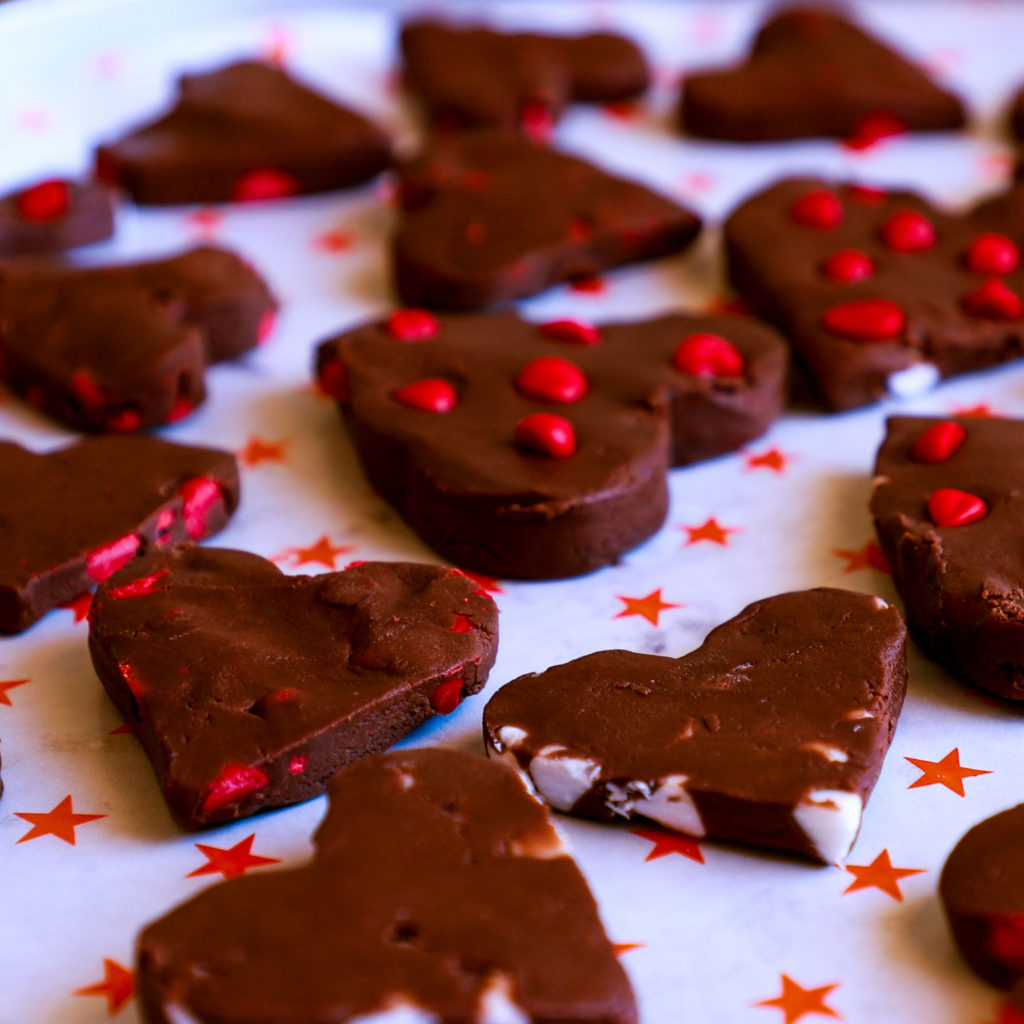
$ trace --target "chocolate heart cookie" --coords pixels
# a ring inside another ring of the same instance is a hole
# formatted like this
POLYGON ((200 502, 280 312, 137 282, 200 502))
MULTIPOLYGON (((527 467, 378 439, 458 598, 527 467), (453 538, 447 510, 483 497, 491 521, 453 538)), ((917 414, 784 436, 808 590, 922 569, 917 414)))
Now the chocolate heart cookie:
POLYGON ((234 457, 225 451, 169 443, 145 437, 95 437, 46 455, 38 455, 10 442, 0 442, 0 492, 4 495, 0 529, 0 633, 22 632, 51 608, 92 588, 139 553, 177 541, 200 540, 222 529, 238 504, 238 471, 234 457))
POLYGON ((113 198, 109 189, 96 182, 77 182, 62 178, 51 178, 32 183, 0 197, 0 257, 7 257, 51 253, 96 242, 110 237, 114 230, 113 198))
POLYGON ((898 610, 876 597, 832 588, 779 595, 750 605, 735 618, 713 630, 699 650, 678 659, 621 651, 604 651, 512 681, 497 692, 484 709, 484 735, 490 751, 516 766, 550 805, 567 813, 611 821, 643 816, 696 838, 722 839, 793 851, 827 863, 842 862, 856 838, 864 807, 880 771, 901 709, 906 688, 905 629, 898 610))
POLYGON ((486 593, 459 571, 408 563, 358 563, 341 572, 312 576, 288 576, 260 556, 238 551, 188 548, 150 554, 111 578, 95 596, 90 614, 89 650, 101 681, 144 745, 173 816, 184 828, 196 828, 308 799, 321 793, 329 776, 353 760, 387 748, 434 714, 446 714, 482 687, 497 651, 496 607, 486 593))

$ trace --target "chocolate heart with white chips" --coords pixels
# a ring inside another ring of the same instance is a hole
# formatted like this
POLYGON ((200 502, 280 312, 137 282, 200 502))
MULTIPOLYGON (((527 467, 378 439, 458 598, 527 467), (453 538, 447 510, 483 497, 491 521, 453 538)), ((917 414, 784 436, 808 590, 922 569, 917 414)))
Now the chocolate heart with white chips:
POLYGON ((490 754, 512 762, 552 807, 575 815, 611 821, 643 816, 696 838, 722 839, 795 852, 826 863, 842 862, 856 838, 864 807, 878 777, 898 719, 906 689, 905 628, 898 611, 878 597, 824 588, 778 595, 750 605, 735 618, 714 629, 697 651, 678 659, 621 651, 604 651, 512 681, 497 692, 484 709, 484 733, 490 754))
POLYGON ((601 925, 593 897, 542 806, 525 792, 516 774, 481 757, 441 748, 386 753, 362 761, 340 772, 330 783, 328 813, 316 834, 314 860, 295 869, 267 871, 217 884, 143 929, 138 942, 138 989, 144 1017, 149 1024, 385 1024, 480 1024, 556 1024, 637 1024, 637 1011, 629 982, 601 925))
POLYGON ((197 828, 315 797, 336 770, 359 758, 386 749, 428 718, 453 711, 464 698, 482 688, 497 649, 497 610, 488 594, 458 570, 410 563, 363 562, 337 573, 290 577, 262 557, 240 551, 182 548, 145 556, 109 580, 95 596, 90 614, 89 647, 98 676, 146 749, 173 817, 185 828, 197 828))
POLYGON ((238 467, 232 454, 215 449, 181 445, 145 437, 104 436, 92 438, 42 456, 11 442, 0 442, 0 488, 4 504, 0 522, 0 633, 21 632, 54 607, 91 589, 137 555, 176 542, 197 541, 222 530, 238 505, 238 467))

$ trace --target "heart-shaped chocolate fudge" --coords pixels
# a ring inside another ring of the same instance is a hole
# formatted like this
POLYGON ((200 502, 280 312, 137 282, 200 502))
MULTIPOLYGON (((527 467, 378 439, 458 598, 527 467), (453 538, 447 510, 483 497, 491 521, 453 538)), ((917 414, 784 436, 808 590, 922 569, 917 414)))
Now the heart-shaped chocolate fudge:
POLYGON ((605 651, 514 680, 498 691, 484 709, 484 734, 490 752, 512 762, 551 806, 571 814, 611 821, 643 816, 696 838, 722 839, 797 852, 828 863, 841 862, 850 851, 896 725, 906 689, 905 628, 898 611, 877 597, 825 588, 779 595, 756 603, 711 632, 699 650, 678 659, 621 651, 605 651))
POLYGON ((172 204, 273 199, 297 194, 328 191, 362 183, 382 171, 390 161, 390 143, 386 135, 367 119, 289 76, 283 69, 257 62, 239 62, 207 73, 183 75, 179 80, 177 101, 169 111, 97 150, 97 176, 107 184, 119 186, 139 204, 172 204))
POLYGON ((267 871, 217 884, 144 929, 138 940, 139 997, 148 1024, 339 1024, 365 1022, 535 1024, 636 1024, 637 1013, 630 985, 605 934, 587 884, 556 833, 544 808, 525 792, 515 773, 475 755, 440 749, 391 752, 364 760, 338 773, 329 786, 329 812, 316 834, 314 860, 296 869, 267 871))
POLYGON ((0 198, 0 257, 46 254, 96 242, 110 237, 114 230, 113 196, 108 188, 94 181, 78 182, 62 178, 49 178, 22 187, 0 198))
POLYGON ((784 393, 786 347, 773 332, 749 318, 674 314, 643 322, 595 326, 574 321, 532 324, 510 313, 435 316, 422 310, 404 309, 382 322, 357 328, 320 345, 317 372, 322 388, 337 397, 365 470, 375 487, 426 542, 456 564, 491 575, 541 579, 578 575, 608 564, 658 530, 666 514, 668 466, 693 463, 734 449, 762 433, 780 412, 784 393))
POLYGON ((682 249, 695 239, 701 227, 698 215, 639 184, 611 174, 582 159, 497 131, 478 131, 435 139, 421 155, 398 166, 403 213, 392 247, 396 287, 403 304, 439 308, 472 309, 531 295, 551 286, 636 261, 656 258, 682 249))
POLYGON ((631 40, 608 31, 575 36, 503 32, 479 26, 458 25, 429 19, 410 21, 403 26, 400 39, 405 84, 425 106, 434 127, 450 130, 485 126, 520 129, 533 138, 544 138, 571 101, 610 102, 629 100, 645 92, 651 76, 643 53, 631 40))
POLYGON ((800 6, 776 12, 758 31, 747 60, 738 67, 687 74, 685 79, 681 110, 682 125, 690 134, 718 139, 754 142, 816 136, 834 136, 858 139, 913 130, 958 129, 965 124, 965 111, 958 97, 934 83, 927 74, 894 50, 833 10, 800 6))
POLYGON ((497 613, 491 598, 463 573, 434 566, 405 563, 358 563, 341 572, 312 576, 288 576, 260 556, 238 551, 186 548, 149 554, 114 576, 98 592, 91 606, 89 644, 94 666, 110 697, 133 726, 151 760, 171 813, 183 827, 194 828, 309 799, 321 793, 329 776, 353 760, 387 748, 434 714, 446 714, 482 687, 497 652, 497 613))
POLYGON ((1024 421, 993 418, 938 419, 922 417, 891 417, 886 436, 878 454, 870 506, 879 540, 891 567, 895 584, 905 603, 908 624, 915 639, 929 655, 962 678, 1012 700, 1024 700, 1024 607, 1020 598, 1024 577, 1024 554, 1020 541, 1024 516, 1024 421))
POLYGON ((1014 189, 962 216, 942 211, 914 194, 801 178, 782 181, 746 200, 726 221, 725 235, 731 280, 757 313, 780 327, 813 377, 827 405, 838 411, 864 405, 889 395, 912 396, 928 390, 943 378, 1019 358, 1024 320, 1024 269, 1020 264, 1020 245, 1024 238, 1024 189, 1014 189))
POLYGON ((4 494, 0 526, 0 633, 24 631, 50 609, 92 588, 136 555, 170 543, 203 539, 222 529, 238 505, 238 469, 233 455, 219 450, 175 444, 146 437, 104 436, 90 439, 42 456, 11 442, 0 442, 0 493, 4 494))
POLYGON ((248 263, 231 251, 205 245, 160 261, 97 267, 75 267, 20 263, 0 269, 0 364, 5 384, 41 410, 80 430, 125 432, 177 421, 190 413, 205 398, 204 371, 209 364, 238 357, 258 344, 271 328, 277 304, 265 283, 248 263))

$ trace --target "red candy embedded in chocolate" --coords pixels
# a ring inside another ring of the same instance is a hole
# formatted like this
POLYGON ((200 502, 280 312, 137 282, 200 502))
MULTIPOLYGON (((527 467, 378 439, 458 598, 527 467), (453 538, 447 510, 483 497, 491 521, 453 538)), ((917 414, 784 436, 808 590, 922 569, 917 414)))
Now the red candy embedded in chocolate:
POLYGON ((885 190, 879 187, 860 184, 849 185, 849 195, 852 200, 863 205, 872 206, 880 205, 885 199, 887 194, 885 190))
POLYGON ((1000 275, 1012 272, 1018 267, 1020 260, 1020 252, 1018 246, 1010 238, 995 232, 987 232, 979 235, 970 243, 965 255, 965 261, 968 268, 973 272, 995 275, 1000 275))
POLYGON ((127 408, 118 411, 109 417, 106 427, 109 431, 116 433, 133 433, 141 428, 142 422, 141 414, 135 409, 127 408))
POLYGON ((16 198, 16 205, 19 213, 26 220, 36 222, 55 220, 68 213, 70 202, 70 189, 67 181, 59 179, 50 179, 36 184, 22 191, 16 198))
POLYGON ((208 534, 207 525, 211 510, 223 501, 221 490, 217 482, 211 478, 199 477, 186 481, 181 488, 183 503, 182 510, 188 536, 194 541, 208 534))
POLYGON ((790 215, 793 220, 802 225, 822 229, 834 229, 843 221, 843 209, 839 197, 833 192, 826 190, 816 190, 807 193, 797 199, 790 208, 790 215))
POLYGON ((269 776, 259 768, 240 765, 228 765, 218 777, 207 788, 202 799, 202 810, 204 814, 211 814, 231 804, 238 803, 248 796, 259 791, 269 784, 269 776))
POLYGON ((431 706, 438 714, 447 715, 454 711, 460 703, 464 679, 460 676, 456 676, 442 682, 431 694, 429 698, 431 706))
POLYGON ((830 279, 842 282, 852 282, 864 280, 872 276, 875 270, 874 263, 867 254, 855 249, 844 249, 836 252, 826 259, 821 268, 824 275, 830 279))
POLYGON ((745 363, 739 351, 726 339, 717 334, 701 333, 684 338, 679 344, 673 356, 673 364, 680 372, 702 377, 733 377, 741 375, 745 369, 745 363))
POLYGON ((838 336, 856 341, 879 342, 897 339, 901 334, 905 324, 905 315, 902 308, 895 302, 885 299, 862 299, 836 305, 825 311, 821 322, 825 329, 838 336))
POLYGON ((960 448, 966 438, 966 431, 961 424, 951 420, 947 420, 935 424, 927 429, 918 439, 911 450, 912 457, 919 462, 930 463, 938 463, 946 461, 960 448))
POLYGON ((348 403, 350 396, 348 373, 345 364, 339 359, 334 359, 320 367, 318 375, 319 384, 324 393, 342 403, 348 403))
POLYGON ((88 409, 101 409, 110 401, 109 396, 105 389, 99 386, 93 376, 86 370, 79 369, 72 372, 69 381, 69 385, 76 399, 88 409))
POLYGON ((299 192, 299 186, 294 176, 275 168, 268 167, 251 170, 238 179, 234 189, 232 199, 242 202, 271 200, 285 198, 295 195, 299 192))
POLYGON ((89 553, 86 559, 86 570, 93 581, 101 582, 128 563, 134 556, 140 547, 141 539, 137 534, 131 533, 89 553))
POLYGON ((427 378, 400 387, 393 392, 393 398, 398 402, 411 408, 434 413, 445 413, 451 411, 457 403, 457 394, 454 387, 446 380, 439 378, 427 378))
POLYGON ((162 570, 153 574, 136 579, 120 587, 108 590, 108 596, 116 600, 138 597, 153 593, 158 582, 169 574, 167 570, 162 570))
POLYGON ((1019 975, 1024 975, 1024 915, 996 915, 989 923, 988 949, 991 955, 1019 975))
POLYGON ((901 210, 889 215, 881 229, 881 236, 884 243, 895 252, 904 253, 917 253, 927 251, 933 247, 937 240, 936 231, 930 220, 920 213, 912 210, 901 210))
POLYGON ((975 316, 986 319, 1011 322, 1019 320, 1024 316, 1024 304, 1019 296, 998 278, 992 277, 964 298, 963 305, 968 312, 975 316))
POLYGON ((940 527, 952 527, 968 525, 984 519, 988 511, 985 502, 976 495, 955 488, 943 488, 932 493, 928 500, 928 511, 933 522, 940 527))
POLYGON ((516 377, 516 387, 525 397, 544 402, 557 403, 571 403, 577 401, 586 394, 588 387, 585 375, 574 363, 556 356, 538 358, 527 364, 516 377))
POLYGON ((514 434, 514 441, 517 446, 533 453, 554 458, 564 458, 573 455, 577 447, 575 431, 571 423, 564 418, 553 414, 540 413, 526 416, 517 424, 514 434))
POLYGON ((592 324, 578 320, 564 319, 544 323, 538 326, 538 330, 541 335, 548 338, 588 345, 595 345, 600 343, 600 333, 599 328, 592 324))
POLYGON ((433 339, 439 333, 439 324, 437 318, 427 310, 412 308, 395 310, 389 317, 387 321, 387 330, 396 339, 404 341, 419 341, 433 339))
POLYGON ((467 633, 472 631, 475 627, 470 617, 460 613, 456 613, 453 624, 450 627, 451 631, 458 633, 467 633))
POLYGON ((288 766, 289 773, 295 775, 304 773, 308 765, 308 761, 306 757, 302 755, 298 755, 290 759, 288 766))
POLYGON ((546 143, 551 137, 556 117, 548 106, 539 102, 530 102, 523 106, 520 117, 520 124, 526 136, 534 142, 539 143, 546 143))

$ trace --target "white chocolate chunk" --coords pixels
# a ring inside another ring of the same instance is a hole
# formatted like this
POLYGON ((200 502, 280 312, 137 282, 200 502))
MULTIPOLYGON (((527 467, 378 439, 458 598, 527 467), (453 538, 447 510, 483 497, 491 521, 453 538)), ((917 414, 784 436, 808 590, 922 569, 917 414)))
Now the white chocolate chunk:
POLYGON ((890 607, 889 603, 885 601, 885 600, 878 596, 874 596, 873 601, 876 608, 880 610, 884 610, 890 607))
POLYGON ((508 979, 504 974, 496 973, 489 978, 486 986, 482 992, 476 1016, 476 1024, 530 1024, 530 1018, 514 1002, 511 997, 511 987, 508 979))
POLYGON ((590 788, 600 769, 598 764, 586 757, 560 757, 555 755, 566 748, 549 746, 542 749, 530 762, 529 773, 537 789, 548 804, 558 810, 569 811, 590 788))
POLYGON ((848 855, 859 830, 863 811, 863 802, 858 794, 842 790, 817 790, 807 794, 793 811, 795 820, 823 861, 833 864, 840 864, 848 855))
POLYGON ((503 748, 515 748, 522 745, 523 741, 527 739, 528 733, 524 730, 515 726, 502 726, 498 731, 497 738, 503 748))
POLYGON ((391 1000, 388 1008, 369 1014, 350 1018, 349 1024, 440 1024, 440 1018, 404 1000, 391 1000))
POLYGON ((654 788, 644 782, 632 782, 625 788, 609 785, 607 805, 615 813, 627 818, 637 814, 647 817, 669 828, 699 839, 704 837, 706 833, 700 814, 685 785, 689 778, 684 775, 672 775, 659 780, 654 788))
POLYGON ((809 741, 800 745, 802 749, 818 754, 827 760, 834 763, 844 763, 848 762, 849 756, 847 752, 836 746, 820 741, 809 741))
POLYGON ((866 709, 855 709, 844 715, 844 719, 848 720, 874 719, 875 715, 866 709))
POLYGON ((936 365, 925 362, 921 362, 889 375, 887 382, 887 388, 890 393, 898 397, 907 398, 924 394, 930 391, 939 383, 941 376, 936 365))
POLYGON ((163 1008, 166 1018, 170 1024, 199 1024, 199 1021, 178 1004, 168 1004, 163 1008))

